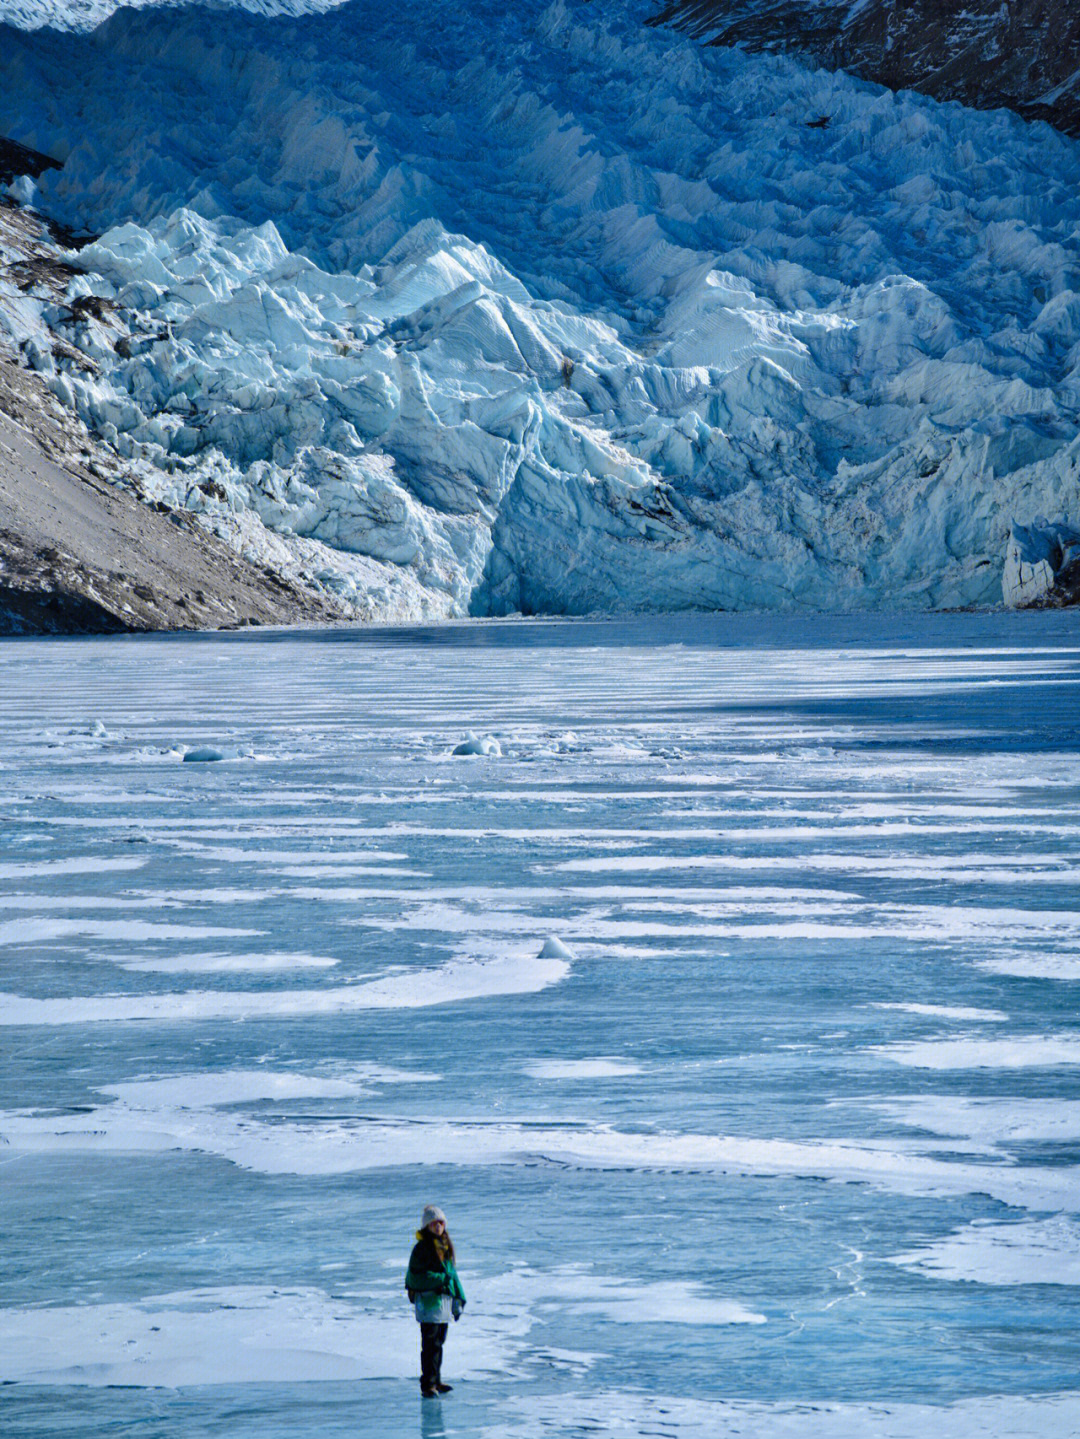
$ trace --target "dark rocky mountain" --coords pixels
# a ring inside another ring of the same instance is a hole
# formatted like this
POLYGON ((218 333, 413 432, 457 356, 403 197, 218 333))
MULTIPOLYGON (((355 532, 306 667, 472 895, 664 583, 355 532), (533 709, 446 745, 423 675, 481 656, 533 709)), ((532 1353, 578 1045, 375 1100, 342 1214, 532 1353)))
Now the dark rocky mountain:
POLYGON ((823 67, 843 70, 896 89, 907 88, 981 108, 1010 107, 1028 119, 1044 119, 1069 134, 1080 135, 1080 6, 1066 0, 876 0, 709 0, 671 0, 652 23, 672 25, 720 45, 789 52, 823 67))

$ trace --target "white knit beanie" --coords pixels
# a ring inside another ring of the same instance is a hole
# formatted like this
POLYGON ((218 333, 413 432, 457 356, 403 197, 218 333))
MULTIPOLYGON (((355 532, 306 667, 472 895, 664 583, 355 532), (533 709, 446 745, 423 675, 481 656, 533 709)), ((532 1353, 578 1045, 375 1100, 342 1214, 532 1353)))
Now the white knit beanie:
POLYGON ((423 1211, 421 1227, 425 1229, 434 1223, 440 1221, 445 1225, 446 1221, 445 1215, 441 1209, 434 1205, 427 1205, 423 1211))

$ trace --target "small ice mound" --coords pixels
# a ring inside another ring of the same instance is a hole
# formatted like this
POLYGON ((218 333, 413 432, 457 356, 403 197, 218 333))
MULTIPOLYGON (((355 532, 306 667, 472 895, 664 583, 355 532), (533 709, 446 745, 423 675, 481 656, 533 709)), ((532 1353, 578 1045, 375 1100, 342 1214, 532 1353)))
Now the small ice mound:
POLYGON ((567 1059, 556 1059, 538 1060, 524 1066, 523 1072, 530 1077, 541 1080, 581 1080, 629 1077, 641 1074, 641 1068, 636 1063, 613 1057, 599 1057, 573 1060, 567 1059))
POLYGON ((552 935, 547 937, 538 957, 542 959, 561 959, 571 961, 575 959, 574 953, 557 937, 552 935))
POLYGON ((452 756, 490 756, 501 757, 502 751, 499 741, 492 736, 478 737, 475 732, 469 730, 465 739, 452 750, 452 756))
POLYGON ((207 745, 190 748, 182 755, 183 762, 213 762, 225 759, 225 751, 216 747, 207 745))

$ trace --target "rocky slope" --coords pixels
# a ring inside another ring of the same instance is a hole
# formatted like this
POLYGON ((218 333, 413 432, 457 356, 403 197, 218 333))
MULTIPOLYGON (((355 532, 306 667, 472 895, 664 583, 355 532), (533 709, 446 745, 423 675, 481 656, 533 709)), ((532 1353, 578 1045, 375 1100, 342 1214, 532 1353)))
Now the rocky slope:
POLYGON ((1066 0, 968 0, 963 4, 943 4, 938 0, 749 0, 671 0, 653 22, 672 25, 718 45, 784 51, 829 68, 841 69, 896 89, 911 88, 943 100, 956 100, 980 108, 1009 107, 1029 119, 1044 119, 1071 135, 1080 135, 1080 9, 1066 0))
MULTIPOLYGON (((261 566, 252 565, 200 525, 190 511, 143 503, 115 452, 95 438, 70 409, 63 406, 12 346, 0 344, 0 634, 219 628, 250 624, 331 623, 342 616, 332 599, 261 566)), ((70 273, 41 220, 7 201, 0 201, 0 245, 7 261, 4 273, 27 291, 64 293, 70 273)), ((85 365, 85 358, 58 335, 55 345, 85 365)), ((16 156, 21 166, 33 163, 25 153, 16 156)))

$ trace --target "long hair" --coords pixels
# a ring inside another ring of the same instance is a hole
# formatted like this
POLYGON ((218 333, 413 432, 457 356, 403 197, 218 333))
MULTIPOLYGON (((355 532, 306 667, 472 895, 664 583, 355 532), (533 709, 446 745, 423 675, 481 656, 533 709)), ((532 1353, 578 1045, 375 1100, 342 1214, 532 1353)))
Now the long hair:
POLYGON ((428 1227, 417 1232, 417 1237, 420 1242, 430 1245, 435 1251, 441 1263, 448 1261, 452 1263, 456 1262, 455 1249, 449 1234, 445 1229, 442 1237, 437 1237, 428 1227))

